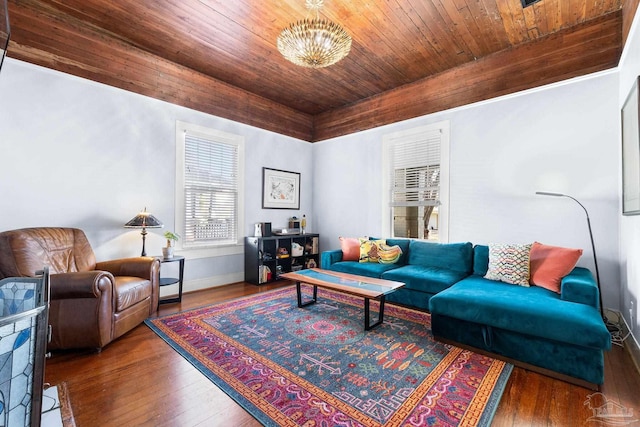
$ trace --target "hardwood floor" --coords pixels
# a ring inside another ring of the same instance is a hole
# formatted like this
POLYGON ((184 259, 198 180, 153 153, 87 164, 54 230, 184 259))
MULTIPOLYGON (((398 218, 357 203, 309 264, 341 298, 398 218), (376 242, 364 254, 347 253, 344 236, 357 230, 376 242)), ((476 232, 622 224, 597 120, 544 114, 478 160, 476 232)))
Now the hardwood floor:
MULTIPOLYGON (((142 325, 107 346, 101 353, 79 352, 57 352, 47 361, 45 377, 47 382, 53 385, 66 382, 77 427, 112 426, 230 426, 239 427, 260 426, 258 422, 147 327, 142 325)), ((592 391, 515 367, 494 418, 493 426, 598 426, 602 424, 588 420, 595 413, 584 403, 592 391)), ((627 352, 617 346, 605 355, 606 368, 605 381, 602 392, 605 398, 633 411, 640 419, 640 375, 635 369, 627 352)), ((287 285, 286 283, 258 286, 241 283, 183 295, 182 303, 160 305, 159 316, 263 291, 287 285)), ((605 403, 600 395, 600 404, 605 403)))

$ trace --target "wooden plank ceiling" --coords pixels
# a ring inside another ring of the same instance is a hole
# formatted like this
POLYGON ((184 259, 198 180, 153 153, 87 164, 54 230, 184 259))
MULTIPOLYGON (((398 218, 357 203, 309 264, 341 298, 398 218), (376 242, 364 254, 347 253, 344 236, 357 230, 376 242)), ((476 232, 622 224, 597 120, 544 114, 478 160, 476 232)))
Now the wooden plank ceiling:
MULTIPOLYGON (((326 0, 321 15, 343 26, 354 38, 350 55, 333 66, 314 70, 296 66, 283 59, 276 47, 276 39, 282 28, 308 15, 302 0, 9 0, 11 40, 7 56, 308 141, 319 141, 617 66, 623 47, 623 0, 543 0, 523 9, 519 0, 326 0)), ((637 0, 628 0, 630 7, 635 11, 637 0)))

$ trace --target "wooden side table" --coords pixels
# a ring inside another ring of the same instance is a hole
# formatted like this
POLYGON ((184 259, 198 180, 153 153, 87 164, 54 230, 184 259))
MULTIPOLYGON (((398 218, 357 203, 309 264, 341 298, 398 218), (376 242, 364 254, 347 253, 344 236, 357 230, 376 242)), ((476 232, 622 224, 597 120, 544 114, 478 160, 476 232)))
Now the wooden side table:
POLYGON ((178 283, 179 289, 177 297, 169 297, 159 298, 158 304, 163 304, 170 303, 181 302, 182 299, 183 287, 184 269, 185 257, 176 255, 171 258, 165 258, 162 256, 155 256, 162 263, 166 263, 179 262, 179 278, 171 277, 162 277, 162 271, 161 274, 160 281, 159 285, 160 287, 172 285, 178 283))

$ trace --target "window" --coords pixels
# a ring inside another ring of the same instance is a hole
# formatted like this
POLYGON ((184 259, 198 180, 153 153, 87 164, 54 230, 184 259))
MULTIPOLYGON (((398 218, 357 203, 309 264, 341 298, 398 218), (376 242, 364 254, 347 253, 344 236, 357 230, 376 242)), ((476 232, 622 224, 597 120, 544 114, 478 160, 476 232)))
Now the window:
POLYGON ((241 246, 244 213, 243 209, 244 191, 244 137, 201 127, 177 121, 176 132, 176 159, 177 163, 176 196, 176 225, 181 236, 179 249, 188 250, 199 250, 202 256, 210 256, 242 253, 241 246))
POLYGON ((402 237, 448 241, 448 170, 449 122, 441 122, 432 125, 420 127, 387 135, 383 139, 383 214, 383 233, 393 237, 402 237))

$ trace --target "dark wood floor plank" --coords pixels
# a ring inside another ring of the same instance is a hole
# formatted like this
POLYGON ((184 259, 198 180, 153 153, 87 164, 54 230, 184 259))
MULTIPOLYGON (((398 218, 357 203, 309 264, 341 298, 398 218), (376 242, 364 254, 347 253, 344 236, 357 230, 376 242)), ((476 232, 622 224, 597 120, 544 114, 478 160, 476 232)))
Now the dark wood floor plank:
MULTIPOLYGON (((100 353, 76 351, 72 352, 56 352, 47 363, 45 375, 46 381, 52 384, 66 383, 77 427, 110 426, 163 426, 200 427, 220 426, 257 427, 262 425, 168 345, 145 325, 141 325, 108 346, 100 353)), ((593 391, 515 367, 494 417, 493 427, 554 426, 581 426, 593 424, 587 421, 594 412, 584 404, 593 391)), ((615 345, 605 356, 605 382, 602 392, 606 398, 640 414, 640 377, 626 351, 615 345)), ((258 287, 247 283, 234 284, 184 295, 182 303, 161 305, 159 314, 164 315, 261 292, 287 285, 282 282, 258 287)))

